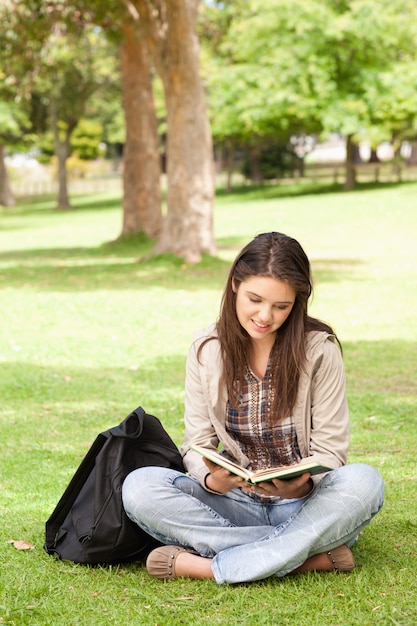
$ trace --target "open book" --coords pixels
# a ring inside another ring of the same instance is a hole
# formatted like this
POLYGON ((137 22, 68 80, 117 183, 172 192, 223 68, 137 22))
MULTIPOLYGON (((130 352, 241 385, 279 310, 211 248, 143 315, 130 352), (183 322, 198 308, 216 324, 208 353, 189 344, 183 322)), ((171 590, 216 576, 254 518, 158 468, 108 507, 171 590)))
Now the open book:
POLYGON ((230 460, 214 450, 209 450, 193 444, 188 447, 214 463, 241 477, 247 482, 253 484, 269 481, 275 478, 282 480, 288 480, 297 477, 308 471, 312 475, 329 471, 331 468, 320 464, 316 462, 305 459, 296 464, 265 469, 254 471, 247 469, 230 460))

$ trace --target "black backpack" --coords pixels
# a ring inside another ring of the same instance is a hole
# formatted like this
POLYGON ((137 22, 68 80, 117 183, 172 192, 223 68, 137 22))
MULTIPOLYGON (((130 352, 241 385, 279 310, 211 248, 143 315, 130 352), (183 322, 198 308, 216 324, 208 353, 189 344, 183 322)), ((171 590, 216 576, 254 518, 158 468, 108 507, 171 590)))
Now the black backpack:
POLYGON ((178 449, 157 418, 138 407, 117 426, 99 434, 81 463, 46 524, 46 539, 44 548, 48 554, 57 556, 62 559, 84 564, 106 564, 144 560, 152 549, 161 545, 128 518, 123 508, 121 492, 124 479, 134 469, 145 466, 160 466, 185 471, 178 449))

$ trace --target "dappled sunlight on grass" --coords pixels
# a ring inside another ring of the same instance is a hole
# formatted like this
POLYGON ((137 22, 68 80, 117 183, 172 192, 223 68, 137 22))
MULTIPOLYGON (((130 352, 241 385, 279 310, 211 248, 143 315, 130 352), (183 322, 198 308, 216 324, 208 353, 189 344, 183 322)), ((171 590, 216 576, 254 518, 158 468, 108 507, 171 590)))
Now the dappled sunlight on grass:
POLYGON ((415 341, 395 340, 366 341, 362 340, 356 343, 348 342, 344 344, 344 357, 349 389, 354 393, 397 393, 407 395, 417 395, 417 353, 415 341), (383 369, 380 364, 384 363, 383 369))
POLYGON ((212 281, 214 289, 225 280, 229 266, 228 262, 213 258, 211 261, 194 266, 185 265, 182 260, 170 255, 147 258, 136 257, 133 253, 130 257, 126 254, 119 256, 114 253, 101 256, 94 251, 91 255, 85 250, 59 252, 45 251, 38 255, 27 254, 23 255, 15 254, 11 260, 7 255, 0 256, 0 287, 29 288, 36 290, 79 291, 101 289, 115 290, 128 289, 146 289, 150 287, 161 286, 172 289, 179 289, 186 283, 188 289, 195 290, 208 287, 207 283, 212 281))
POLYGON ((294 615, 305 615, 304 625, 413 624, 417 619, 414 605, 416 544, 415 531, 417 372, 417 326, 414 320, 417 288, 417 227, 415 210, 416 184, 343 194, 339 192, 302 194, 271 187, 218 197, 215 214, 218 255, 191 267, 172 255, 152 256, 154 242, 141 235, 118 239, 121 226, 120 196, 74 197, 75 211, 57 212, 48 198, 0 211, 0 373, 2 458, 0 528, 3 544, 2 579, 8 624, 130 623, 135 624, 253 624, 294 623, 294 615), (346 577, 311 574, 277 580, 273 578, 247 585, 217 587, 210 581, 175 580, 166 585, 149 577, 142 564, 91 569, 53 560, 43 553, 44 523, 96 435, 119 422, 139 404, 159 418, 178 445, 182 442, 185 362, 194 331, 215 321, 231 259, 254 234, 272 230, 284 231, 300 240, 312 261, 315 289, 311 312, 333 325, 343 344, 352 427, 349 462, 369 462, 381 472, 386 483, 387 501, 380 515, 362 534, 353 551, 359 567, 346 577), (36 549, 23 554, 6 543, 11 538, 31 541, 36 549))

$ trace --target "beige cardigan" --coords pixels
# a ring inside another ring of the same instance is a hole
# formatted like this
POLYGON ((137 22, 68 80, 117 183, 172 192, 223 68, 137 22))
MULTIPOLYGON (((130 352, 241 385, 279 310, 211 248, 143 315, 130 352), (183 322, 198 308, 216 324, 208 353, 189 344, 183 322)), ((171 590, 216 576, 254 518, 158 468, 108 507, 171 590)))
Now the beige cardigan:
MULTIPOLYGON (((313 331, 307 334, 307 371, 301 375, 298 394, 293 413, 299 448, 303 458, 308 457, 332 468, 336 468, 346 463, 349 440, 349 418, 345 385, 345 374, 340 350, 327 333, 313 331)), ((200 455, 188 448, 191 443, 216 450, 219 444, 243 466, 248 466, 249 460, 241 451, 238 445, 226 431, 225 425, 226 403, 226 390, 221 381, 222 366, 219 341, 215 339, 207 342, 200 355, 200 363, 197 358, 198 346, 208 337, 218 337, 214 325, 196 334, 188 356, 186 365, 185 402, 185 434, 184 443, 181 449, 187 471, 203 485, 208 471, 200 455)), ((322 475, 312 479, 316 481, 321 479, 322 475)))

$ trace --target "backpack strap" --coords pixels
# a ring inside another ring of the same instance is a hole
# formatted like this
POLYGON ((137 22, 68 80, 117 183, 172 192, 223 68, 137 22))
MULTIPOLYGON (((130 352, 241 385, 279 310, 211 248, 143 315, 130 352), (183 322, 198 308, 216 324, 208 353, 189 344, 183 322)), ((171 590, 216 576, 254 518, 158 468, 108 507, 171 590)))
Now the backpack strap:
POLYGON ((118 425, 109 429, 105 434, 109 433, 110 436, 135 439, 139 438, 142 434, 143 429, 145 412, 143 408, 140 406, 133 411, 118 425))

